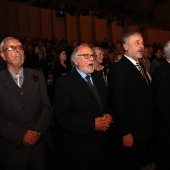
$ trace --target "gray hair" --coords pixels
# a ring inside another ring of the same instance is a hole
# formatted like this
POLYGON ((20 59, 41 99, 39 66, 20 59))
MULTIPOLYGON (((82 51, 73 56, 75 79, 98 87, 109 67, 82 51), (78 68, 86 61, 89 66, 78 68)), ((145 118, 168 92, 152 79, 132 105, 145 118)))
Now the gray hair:
POLYGON ((90 48, 91 48, 88 44, 84 43, 86 44, 82 44, 76 47, 73 51, 70 57, 71 63, 74 68, 75 66, 74 61, 72 61, 76 58, 78 58, 77 53, 79 49, 85 46, 89 47, 90 48))
POLYGON ((17 39, 13 37, 7 37, 1 41, 0 46, 0 52, 2 52, 2 48, 4 45, 6 41, 6 40, 11 39, 17 39))
POLYGON ((166 58, 170 58, 170 40, 167 42, 166 43, 163 50, 164 50, 164 57, 166 58))
POLYGON ((96 55, 96 50, 101 50, 103 54, 104 52, 104 51, 102 47, 93 47, 92 49, 94 54, 96 55))
POLYGON ((142 34, 138 32, 129 32, 125 34, 122 39, 122 44, 124 44, 128 43, 130 37, 134 35, 140 35, 142 38, 142 34))

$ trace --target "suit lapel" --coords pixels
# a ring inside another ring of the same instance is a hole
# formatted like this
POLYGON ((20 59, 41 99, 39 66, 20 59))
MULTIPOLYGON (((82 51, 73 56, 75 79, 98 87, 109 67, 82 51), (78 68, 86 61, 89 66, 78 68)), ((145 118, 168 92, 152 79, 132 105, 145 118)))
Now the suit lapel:
POLYGON ((101 89, 100 84, 102 82, 98 82, 96 78, 95 74, 92 74, 93 81, 96 87, 100 97, 101 102, 103 103, 103 97, 102 93, 104 89, 101 89))
POLYGON ((142 75, 138 70, 134 64, 129 60, 125 57, 123 57, 122 60, 125 65, 125 66, 129 71, 134 72, 132 73, 137 75, 135 76, 138 76, 143 83, 148 86, 142 75))
POLYGON ((96 100, 98 104, 98 102, 96 98, 90 88, 91 87, 88 87, 87 83, 85 81, 77 71, 76 69, 72 72, 73 76, 73 80, 74 78, 76 83, 77 81, 77 85, 81 87, 83 89, 81 90, 85 92, 83 93, 85 93, 96 100))
POLYGON ((35 83, 33 79, 33 74, 31 74, 31 73, 28 69, 24 69, 24 85, 23 83, 25 90, 26 88, 25 92, 28 100, 29 100, 32 93, 33 88, 33 84, 35 83))
POLYGON ((15 95, 21 100, 22 100, 21 93, 21 92, 19 88, 13 79, 11 75, 8 70, 9 69, 5 69, 3 72, 3 83, 5 87, 9 89, 9 91, 10 91, 15 95))
MULTIPOLYGON (((166 62, 162 64, 165 64, 166 68, 168 74, 166 75, 170 75, 170 63, 168 61, 164 61, 166 62)), ((168 76, 168 80, 170 83, 170 76, 168 76)))

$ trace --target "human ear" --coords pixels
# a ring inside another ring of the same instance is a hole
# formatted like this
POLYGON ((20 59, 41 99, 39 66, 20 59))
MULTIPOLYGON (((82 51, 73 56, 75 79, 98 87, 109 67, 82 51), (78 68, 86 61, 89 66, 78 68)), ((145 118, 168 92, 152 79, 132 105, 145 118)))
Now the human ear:
POLYGON ((128 44, 123 44, 124 50, 128 50, 128 44))

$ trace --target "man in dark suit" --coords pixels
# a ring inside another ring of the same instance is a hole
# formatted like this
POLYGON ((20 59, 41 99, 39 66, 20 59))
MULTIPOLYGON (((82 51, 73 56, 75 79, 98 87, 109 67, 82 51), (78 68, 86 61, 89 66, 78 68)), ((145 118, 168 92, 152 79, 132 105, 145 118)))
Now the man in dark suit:
POLYGON ((6 61, 7 68, 0 72, 0 160, 5 170, 46 170, 47 143, 50 144, 49 131, 49 126, 50 128, 52 114, 51 107, 47 94, 45 81, 42 73, 36 70, 29 69, 23 68, 24 58, 24 52, 23 47, 20 41, 15 38, 11 37, 7 37, 1 42, 0 47, 1 54, 2 58, 6 61), (15 79, 18 75, 19 79, 15 79))
POLYGON ((56 81, 55 88, 55 100, 54 104, 55 114, 57 118, 58 124, 62 127, 63 131, 63 139, 65 163, 65 170, 103 170, 103 165, 106 143, 106 131, 112 122, 112 118, 110 114, 108 114, 107 99, 107 94, 106 90, 105 83, 101 76, 95 73, 93 73, 94 69, 94 62, 95 56, 91 48, 87 44, 83 44, 75 48, 71 56, 71 61, 75 69, 69 74, 60 78, 56 81), (86 76, 89 76, 90 80, 86 80, 86 76))
POLYGON ((170 41, 169 41, 165 44, 164 49, 164 56, 166 60, 163 64, 154 71, 153 76, 153 82, 152 82, 154 97, 155 112, 157 116, 157 122, 158 128, 157 139, 156 158, 156 170, 166 170, 170 169, 170 105, 169 101, 170 95, 170 41))
POLYGON ((137 32, 131 32, 126 34, 125 34, 122 41, 125 53, 122 59, 111 67, 109 75, 109 95, 111 106, 115 115, 115 149, 119 149, 117 153, 115 153, 117 160, 118 161, 114 162, 119 164, 117 168, 119 170, 137 170, 140 168, 140 164, 144 155, 146 144, 150 137, 152 129, 152 102, 150 88, 150 82, 145 70, 143 66, 139 65, 138 59, 142 58, 144 48, 144 44, 143 39, 141 34, 137 32), (140 67, 136 67, 136 62, 140 67))

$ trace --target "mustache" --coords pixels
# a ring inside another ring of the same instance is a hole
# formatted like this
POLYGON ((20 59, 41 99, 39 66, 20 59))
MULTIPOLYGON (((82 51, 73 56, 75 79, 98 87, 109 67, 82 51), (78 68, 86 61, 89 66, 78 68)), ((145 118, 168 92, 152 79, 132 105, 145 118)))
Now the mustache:
POLYGON ((18 53, 14 56, 17 57, 21 57, 23 56, 19 53, 18 53))
POLYGON ((144 52, 144 48, 141 48, 137 51, 140 52, 144 52))

